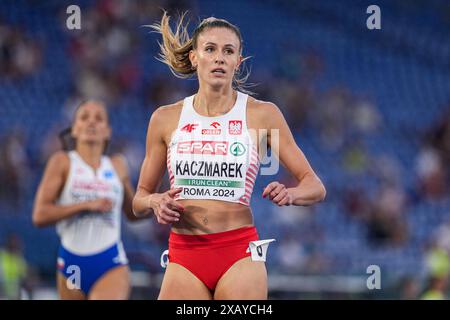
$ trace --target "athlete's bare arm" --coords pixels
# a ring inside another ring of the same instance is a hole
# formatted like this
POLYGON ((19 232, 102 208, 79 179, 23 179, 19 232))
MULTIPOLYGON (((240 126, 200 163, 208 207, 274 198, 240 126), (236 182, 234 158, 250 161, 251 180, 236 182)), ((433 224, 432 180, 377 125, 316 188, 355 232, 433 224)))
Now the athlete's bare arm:
POLYGON ((32 218, 35 225, 41 227, 49 225, 84 211, 110 212, 112 203, 106 199, 98 199, 70 205, 58 205, 55 203, 61 192, 68 174, 70 165, 70 161, 68 156, 64 151, 59 151, 51 156, 47 164, 44 174, 37 191, 35 199, 32 218))
POLYGON ((177 125, 182 106, 182 101, 175 104, 164 106, 159 108, 153 113, 149 122, 146 141, 146 154, 142 165, 136 194, 133 200, 133 210, 136 216, 140 217, 155 214, 159 223, 166 224, 179 221, 179 211, 183 211, 183 207, 173 199, 176 193, 182 192, 180 188, 162 193, 157 193, 159 188, 166 168, 167 150, 167 143, 169 143, 171 134, 177 125))
MULTIPOLYGON (((325 188, 321 181, 314 171, 303 153, 296 143, 283 115, 277 106, 273 103, 258 101, 252 98, 250 104, 254 106, 250 110, 258 109, 258 116, 255 117, 259 128, 266 128, 268 131, 268 143, 271 147, 278 143, 278 157, 283 166, 297 179, 298 185, 291 188, 287 188, 283 185, 275 181, 269 184, 263 191, 263 197, 267 197, 277 205, 296 205, 307 206, 324 200, 326 193, 325 188), (278 141, 272 140, 271 131, 273 129, 278 130, 278 141)), ((276 150, 277 148, 272 148, 272 150, 276 150)))

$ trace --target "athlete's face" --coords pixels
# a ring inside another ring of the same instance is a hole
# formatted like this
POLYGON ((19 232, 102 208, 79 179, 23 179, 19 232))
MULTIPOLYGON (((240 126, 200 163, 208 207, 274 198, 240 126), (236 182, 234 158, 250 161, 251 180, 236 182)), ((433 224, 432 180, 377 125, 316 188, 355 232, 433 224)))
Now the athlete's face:
POLYGON ((215 86, 231 85, 234 75, 242 60, 240 52, 240 44, 238 36, 231 30, 227 28, 209 28, 200 33, 197 39, 197 47, 189 53, 192 65, 196 68, 199 81, 215 86))
POLYGON ((108 117, 105 107, 101 103, 95 102, 88 102, 84 104, 77 110, 74 123, 72 127, 72 136, 76 138, 77 142, 95 144, 102 144, 110 138, 111 130, 109 126, 108 117))

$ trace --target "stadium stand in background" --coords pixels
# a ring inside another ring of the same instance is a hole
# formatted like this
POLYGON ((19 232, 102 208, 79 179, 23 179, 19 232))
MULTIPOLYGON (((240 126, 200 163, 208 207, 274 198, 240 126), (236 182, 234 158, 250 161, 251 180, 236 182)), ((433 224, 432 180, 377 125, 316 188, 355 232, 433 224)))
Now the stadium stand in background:
MULTIPOLYGON (((174 80, 166 66, 156 60, 158 37, 143 26, 157 21, 164 7, 172 14, 188 9, 192 17, 222 16, 240 27, 244 38, 244 53, 250 56, 252 90, 260 99, 273 101, 281 108, 298 142, 327 188, 327 201, 312 208, 268 206, 259 193, 274 176, 261 176, 257 179, 252 204, 259 234, 279 240, 268 250, 269 296, 274 299, 296 298, 448 298, 447 280, 450 270, 450 41, 450 4, 446 1, 376 1, 382 11, 382 30, 370 31, 365 27, 367 1, 313 1, 265 0, 229 1, 122 1, 116 0, 76 1, 82 11, 82 30, 67 30, 65 23, 68 1, 0 1, 0 246, 6 247, 0 255, 0 297, 11 297, 4 262, 11 234, 16 236, 26 262, 16 262, 24 270, 15 275, 22 286, 22 298, 54 298, 54 267, 58 242, 54 228, 36 229, 31 222, 32 201, 48 155, 60 147, 56 138, 58 132, 69 125, 69 119, 78 101, 86 97, 98 97, 108 102, 116 143, 111 149, 123 151, 128 158, 135 185, 145 150, 145 135, 150 115, 160 105, 170 103, 193 92, 196 81, 174 80), (367 290, 367 268, 378 264, 382 274, 382 290, 367 290)), ((162 271, 159 265, 160 253, 167 248, 168 229, 149 220, 133 224, 124 222, 123 230, 124 244, 134 273, 132 299, 155 299, 162 271)), ((275 179, 291 184, 282 169, 275 179)))

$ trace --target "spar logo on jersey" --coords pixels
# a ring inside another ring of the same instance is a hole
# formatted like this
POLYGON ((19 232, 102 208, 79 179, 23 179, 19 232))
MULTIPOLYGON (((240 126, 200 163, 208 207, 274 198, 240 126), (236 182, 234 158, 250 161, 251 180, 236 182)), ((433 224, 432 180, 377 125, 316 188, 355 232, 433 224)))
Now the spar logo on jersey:
POLYGON ((230 120, 228 130, 230 135, 240 135, 242 132, 242 121, 240 120, 230 120))
POLYGON ((224 141, 185 141, 177 143, 177 153, 186 154, 193 154, 214 155, 227 155, 228 146, 228 142, 224 141))
POLYGON ((196 127, 199 125, 196 123, 189 123, 187 124, 181 128, 181 131, 185 131, 190 133, 191 132, 196 129, 196 127))
POLYGON ((234 142, 230 147, 230 153, 235 156, 240 156, 244 154, 246 150, 245 146, 242 143, 238 142, 234 142))
POLYGON ((209 126, 213 128, 203 129, 202 130, 202 134, 207 135, 217 135, 221 134, 220 123, 216 122, 212 122, 209 126))

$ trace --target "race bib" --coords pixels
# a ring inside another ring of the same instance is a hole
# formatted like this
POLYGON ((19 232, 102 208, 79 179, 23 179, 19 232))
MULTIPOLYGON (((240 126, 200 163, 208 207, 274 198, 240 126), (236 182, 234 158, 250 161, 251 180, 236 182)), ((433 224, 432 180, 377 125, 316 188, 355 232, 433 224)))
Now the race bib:
POLYGON ((252 261, 266 261, 266 256, 268 247, 271 242, 276 241, 275 239, 268 239, 264 240, 250 241, 249 246, 246 252, 251 252, 251 257, 252 261))
POLYGON ((166 268, 169 262, 169 257, 168 259, 169 251, 170 250, 165 250, 162 254, 160 259, 160 263, 162 268, 166 268), (164 257, 166 256, 167 258, 165 259, 164 257))

